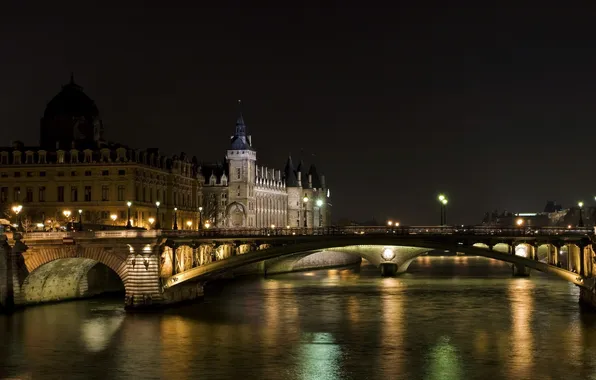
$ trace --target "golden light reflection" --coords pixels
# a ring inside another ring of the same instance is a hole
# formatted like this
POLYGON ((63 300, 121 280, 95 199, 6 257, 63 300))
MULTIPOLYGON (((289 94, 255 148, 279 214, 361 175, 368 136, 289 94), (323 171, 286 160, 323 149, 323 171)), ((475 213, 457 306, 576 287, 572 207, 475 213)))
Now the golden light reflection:
POLYGON ((406 290, 403 282, 396 278, 384 278, 381 282, 380 288, 381 292, 381 318, 380 339, 383 343, 384 349, 378 358, 379 362, 378 367, 382 374, 381 378, 400 378, 400 375, 405 369, 406 360, 404 346, 405 336, 404 293, 406 290))
POLYGON ((510 281, 508 289, 508 297, 510 302, 511 316, 512 321, 509 342, 508 358, 511 364, 508 367, 512 377, 518 379, 526 379, 533 378, 532 370, 534 358, 533 351, 533 340, 531 323, 534 307, 532 294, 535 286, 531 280, 525 279, 518 279, 510 281))
POLYGON ((124 320, 125 316, 123 315, 117 315, 109 318, 103 315, 101 317, 93 318, 85 321, 81 325, 81 337, 87 350, 94 353, 102 351, 107 348, 112 338, 119 328, 124 320))
POLYGON ((359 322, 360 320, 360 302, 356 296, 352 295, 348 297, 347 303, 348 317, 350 321, 351 322, 355 324, 359 322))
POLYGON ((454 345, 451 344, 449 337, 443 336, 438 341, 431 351, 429 356, 429 364, 427 369, 428 373, 427 379, 439 380, 450 379, 462 379, 463 372, 461 364, 461 359, 454 345))
POLYGON ((176 375, 171 372, 173 368, 178 374, 190 373, 190 368, 195 352, 195 348, 193 344, 192 334, 194 322, 177 315, 168 315, 161 319, 160 328, 160 349, 162 378, 168 378, 176 375), (175 369, 172 367, 171 363, 176 363, 175 369))

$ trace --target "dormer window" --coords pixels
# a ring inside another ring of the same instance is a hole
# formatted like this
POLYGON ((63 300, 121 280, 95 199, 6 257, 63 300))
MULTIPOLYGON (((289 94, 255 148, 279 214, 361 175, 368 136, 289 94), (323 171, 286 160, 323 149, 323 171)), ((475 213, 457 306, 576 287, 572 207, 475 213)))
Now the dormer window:
POLYGON ((89 149, 85 149, 87 150, 84 150, 84 162, 87 163, 92 163, 93 156, 93 151, 89 149))
POLYGON ((0 159, 0 164, 4 165, 8 165, 8 152, 1 152, 0 159))
POLYGON ((13 154, 13 163, 16 164, 21 164, 21 159, 22 153, 19 151, 14 151, 13 154))
POLYGON ((221 181, 223 186, 227 186, 228 184, 228 180, 226 175, 224 175, 226 174, 222 175, 221 181))
POLYGON ((46 152, 45 150, 41 150, 39 151, 38 152, 38 163, 41 164, 45 164, 47 163, 46 158, 46 152))
POLYGON ((107 148, 103 148, 105 149, 101 149, 101 162, 110 162, 110 150, 107 148))
POLYGON ((216 178, 214 174, 213 173, 210 177, 210 185, 216 185, 216 178))
POLYGON ((70 152, 70 163, 78 163, 78 150, 74 149, 73 148, 70 152))
POLYGON ((34 152, 32 151, 26 151, 26 163, 29 164, 33 164, 34 162, 34 152))
POLYGON ((64 164, 64 158, 65 152, 62 150, 58 150, 57 153, 57 162, 62 164, 63 162, 64 164))
POLYGON ((126 160, 126 149, 121 147, 116 150, 117 156, 117 161, 121 162, 125 162, 126 160))

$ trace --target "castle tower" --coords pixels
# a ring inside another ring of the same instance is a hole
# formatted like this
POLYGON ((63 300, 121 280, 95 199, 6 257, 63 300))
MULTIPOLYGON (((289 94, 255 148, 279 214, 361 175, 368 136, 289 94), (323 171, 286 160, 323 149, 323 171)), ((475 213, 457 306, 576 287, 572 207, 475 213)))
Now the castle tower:
POLYGON ((228 203, 225 210, 224 227, 255 227, 255 196, 254 192, 256 173, 256 151, 252 148, 251 136, 247 134, 246 127, 241 111, 236 123, 235 133, 231 138, 231 145, 227 152, 226 158, 229 164, 228 203))

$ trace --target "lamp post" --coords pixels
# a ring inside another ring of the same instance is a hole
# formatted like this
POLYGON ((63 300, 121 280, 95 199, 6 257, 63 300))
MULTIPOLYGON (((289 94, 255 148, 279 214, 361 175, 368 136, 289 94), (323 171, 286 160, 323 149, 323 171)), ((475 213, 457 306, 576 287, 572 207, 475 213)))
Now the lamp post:
POLYGON ((160 221, 160 217, 159 210, 160 202, 158 201, 155 202, 156 208, 156 220, 155 229, 161 229, 160 221))
POLYGON ((79 218, 79 223, 78 230, 81 231, 83 230, 82 218, 82 214, 83 210, 81 209, 78 210, 79 218))
POLYGON ((198 228, 200 231, 202 224, 202 213, 203 207, 201 206, 198 208, 199 212, 199 219, 198 228))
POLYGON ((110 217, 113 222, 113 224, 114 226, 117 218, 117 215, 115 214, 111 214, 110 217))
POLYGON ((447 198, 442 194, 440 195, 439 195, 438 199, 441 205, 441 221, 440 225, 445 225, 447 224, 446 217, 446 206, 448 202, 447 198))
POLYGON ((65 216, 67 228, 70 221, 71 211, 69 210, 63 210, 63 215, 65 216))
POLYGON ((177 207, 175 207, 174 210, 174 221, 173 230, 178 230, 177 219, 177 207))
POLYGON ((21 211, 23 206, 21 205, 16 205, 12 207, 12 210, 15 214, 17 227, 20 232, 21 230, 21 226, 19 214, 21 211))
POLYGON ((584 227, 584 224, 582 216, 582 209, 584 204, 581 200, 579 203, 578 201, 579 212, 579 216, 578 227, 584 227))
POLYGON ((303 197, 304 213, 303 211, 304 217, 304 228, 307 228, 307 203, 309 199, 306 195, 303 197))
POLYGON ((133 202, 129 201, 126 203, 128 208, 127 211, 127 220, 126 229, 130 229, 132 228, 131 219, 131 209, 132 203, 133 202))
POLYGON ((323 227, 323 219, 322 208, 324 203, 322 199, 317 199, 316 204, 318 208, 319 222, 319 227, 323 227))

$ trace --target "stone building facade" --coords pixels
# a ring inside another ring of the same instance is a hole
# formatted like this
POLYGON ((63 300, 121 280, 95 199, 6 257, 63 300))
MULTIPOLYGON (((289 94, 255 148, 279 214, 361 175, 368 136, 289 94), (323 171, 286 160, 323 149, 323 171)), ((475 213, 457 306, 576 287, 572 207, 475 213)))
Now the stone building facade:
POLYGON ((284 170, 268 168, 257 163, 257 154, 252 144, 252 138, 248 133, 243 117, 241 114, 236 123, 236 128, 223 163, 213 163, 201 165, 199 178, 201 182, 203 195, 202 216, 204 223, 221 228, 238 228, 305 227, 309 228, 328 226, 330 219, 330 193, 326 186, 324 175, 320 177, 314 164, 307 171, 303 161, 295 168, 291 157, 288 157, 284 170))
POLYGON ((63 225, 70 221, 93 225, 126 226, 128 217, 128 202, 132 203, 130 210, 130 219, 132 227, 151 228, 158 224, 163 228, 173 228, 175 207, 178 228, 196 228, 198 224, 200 195, 200 183, 197 178, 198 168, 196 159, 192 160, 185 155, 169 157, 161 154, 157 149, 138 150, 119 144, 103 140, 103 127, 97 108, 94 103, 72 79, 49 103, 41 120, 39 146, 25 146, 18 141, 7 147, 0 147, 0 204, 3 208, 3 218, 18 219, 11 210, 14 205, 22 205, 19 218, 26 226, 47 229, 63 225))
POLYGON ((40 123, 40 140, 38 146, 25 146, 21 141, 0 149, 0 219, 10 219, 28 230, 48 230, 80 221, 89 228, 104 228, 130 225, 141 228, 187 229, 214 228, 308 227, 328 226, 330 209, 329 194, 323 176, 319 176, 313 164, 307 172, 302 161, 296 169, 289 157, 284 170, 271 169, 258 164, 256 153, 242 116, 238 118, 235 132, 223 163, 199 164, 196 157, 191 158, 183 153, 169 157, 162 154, 155 148, 140 150, 104 139, 104 127, 95 104, 72 79, 48 104, 40 123), (11 210, 17 205, 23 206, 17 217, 11 210))

